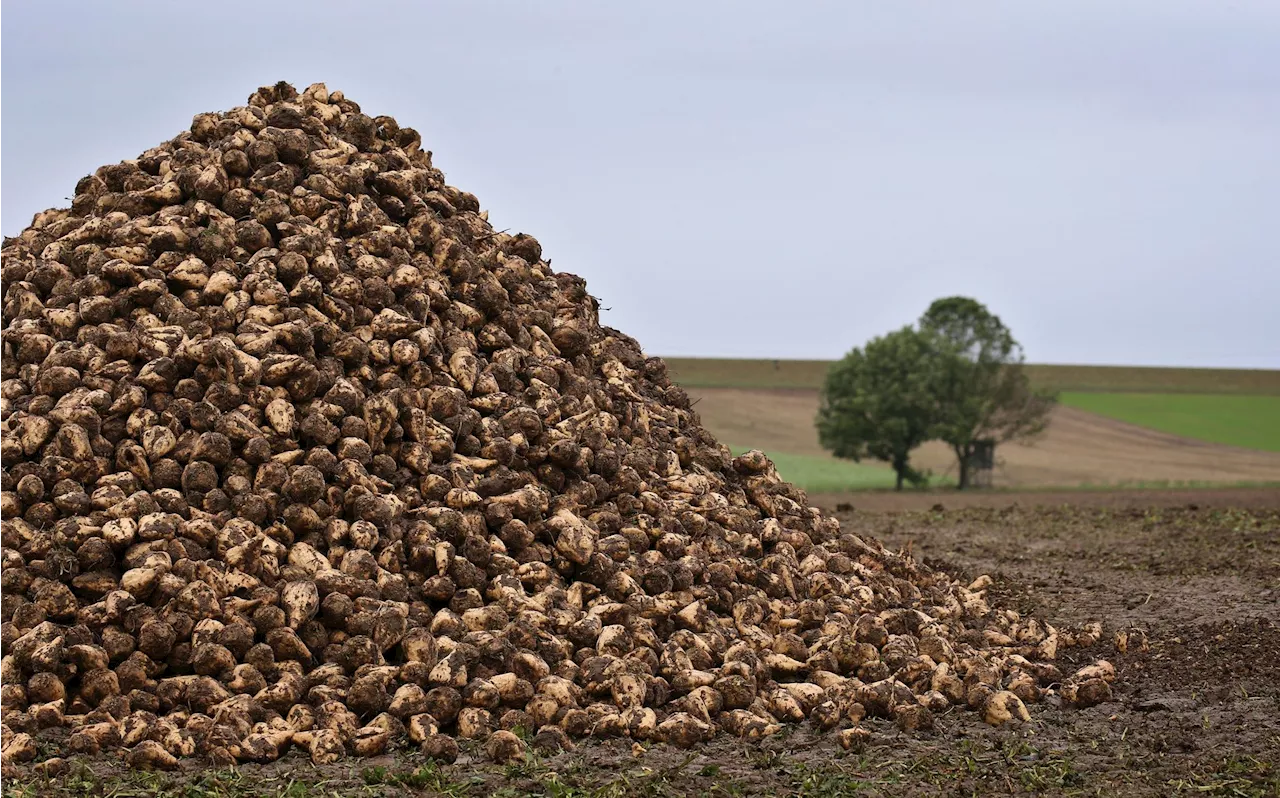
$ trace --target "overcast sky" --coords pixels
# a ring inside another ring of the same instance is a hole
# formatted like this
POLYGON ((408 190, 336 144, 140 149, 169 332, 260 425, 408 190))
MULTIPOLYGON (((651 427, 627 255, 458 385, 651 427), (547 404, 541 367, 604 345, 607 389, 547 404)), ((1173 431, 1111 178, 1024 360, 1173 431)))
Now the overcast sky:
POLYGON ((2 21, 3 233, 17 234, 40 209, 66 206, 77 179, 103 164, 133 157, 185 128, 195 113, 240 106, 257 86, 281 80, 340 88, 372 115, 387 114, 420 131, 450 183, 477 195, 497 227, 534 234, 557 269, 580 273, 605 307, 604 321, 634 336, 654 355, 827 358, 913 320, 939 295, 974 295, 1004 319, 1036 362, 1280 368, 1280 4, 1272 0, 989 2, 437 2, 72 2, 4 0, 2 21))

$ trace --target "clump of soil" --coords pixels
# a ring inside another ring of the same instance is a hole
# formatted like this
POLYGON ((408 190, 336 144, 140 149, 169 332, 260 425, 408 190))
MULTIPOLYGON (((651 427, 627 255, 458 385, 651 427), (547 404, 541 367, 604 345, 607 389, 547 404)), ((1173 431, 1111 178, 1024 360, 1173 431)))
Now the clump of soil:
POLYGON ((841 527, 780 478, 760 451, 735 457, 700 426, 685 394, 634 340, 599 323, 597 303, 580 278, 551 270, 534 238, 494 231, 474 196, 447 185, 415 132, 317 84, 300 94, 284 83, 258 90, 244 108, 199 116, 174 140, 80 180, 70 209, 46 211, 3 247, 3 647, 4 763, 32 761, 46 737, 64 754, 125 748, 130 766, 168 768, 195 754, 219 764, 271 760, 300 747, 317 763, 378 754, 407 740, 439 760, 457 756, 457 738, 477 739, 497 762, 522 758, 527 743, 556 750, 585 735, 696 745, 722 731, 753 739, 802 720, 860 746, 864 716, 892 719, 905 731, 930 728, 935 713, 962 704, 994 724, 1027 719, 1026 705, 1054 692, 1083 705, 1107 699, 1114 670, 1104 661, 1066 681, 1050 661, 1071 636, 984 600, 988 577, 966 586, 841 527))

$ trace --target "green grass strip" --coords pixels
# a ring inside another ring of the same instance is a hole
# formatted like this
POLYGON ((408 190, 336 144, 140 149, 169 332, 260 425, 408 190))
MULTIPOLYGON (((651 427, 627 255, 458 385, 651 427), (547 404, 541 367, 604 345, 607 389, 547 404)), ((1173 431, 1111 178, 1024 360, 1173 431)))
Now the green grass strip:
POLYGON ((1097 393, 1069 392, 1061 395, 1061 400, 1065 405, 1155 430, 1205 441, 1261 450, 1280 451, 1280 396, 1137 393, 1097 393))

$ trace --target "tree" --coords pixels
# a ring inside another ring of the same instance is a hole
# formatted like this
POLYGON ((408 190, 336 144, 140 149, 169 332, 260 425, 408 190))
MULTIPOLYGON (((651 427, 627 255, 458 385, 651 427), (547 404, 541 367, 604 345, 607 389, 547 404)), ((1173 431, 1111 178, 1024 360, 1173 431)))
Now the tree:
POLYGON ((936 424, 936 402, 931 393, 936 344, 932 333, 924 333, 909 326, 866 343, 863 349, 854 349, 832 366, 825 378, 816 423, 821 445, 837 457, 860 461, 864 456, 889 462, 896 473, 896 489, 901 490, 905 481, 917 484, 925 479, 909 465, 909 452, 928 439, 936 424))
POLYGON ((1034 438, 1044 430, 1056 400, 1054 395, 1033 390, 1024 370, 1022 349, 1005 325, 982 304, 970 298, 956 296, 936 300, 920 319, 920 330, 933 336, 938 346, 936 363, 930 373, 932 381, 931 392, 937 401, 936 416, 929 438, 942 440, 951 447, 958 460, 958 489, 964 489, 969 483, 972 459, 978 442, 988 440, 997 443, 1034 438))

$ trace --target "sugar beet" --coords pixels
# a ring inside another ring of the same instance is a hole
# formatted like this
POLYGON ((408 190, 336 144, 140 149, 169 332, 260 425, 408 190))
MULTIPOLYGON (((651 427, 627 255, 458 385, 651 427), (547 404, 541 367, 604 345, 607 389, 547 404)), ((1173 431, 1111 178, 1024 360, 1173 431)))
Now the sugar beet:
MULTIPOLYGON (((197 116, 177 138, 80 180, 69 209, 46 211, 3 247, 2 491, 4 763, 30 761, 41 728, 69 726, 68 750, 128 748, 130 765, 169 769, 191 754, 219 763, 271 760, 295 745, 320 763, 410 742, 445 762, 459 755, 453 736, 483 738, 498 761, 522 757, 526 745, 510 731, 526 727, 538 748, 565 749, 571 735, 616 735, 692 746, 722 730, 753 739, 806 719, 854 747, 866 738, 856 724, 867 713, 896 719, 903 729, 929 729, 932 712, 966 702, 992 723, 1027 715, 1022 703, 1055 688, 1056 629, 986 605, 982 580, 967 586, 839 528, 755 451, 735 457, 702 428, 686 396, 634 340, 598 322, 599 305, 580 278, 551 270, 536 239, 493 230, 475 197, 446 183, 417 134, 318 84, 301 93, 283 83, 257 90, 244 108, 197 116)), ((1079 673, 1068 698, 1082 705, 1105 699, 1114 670, 1079 673)))

